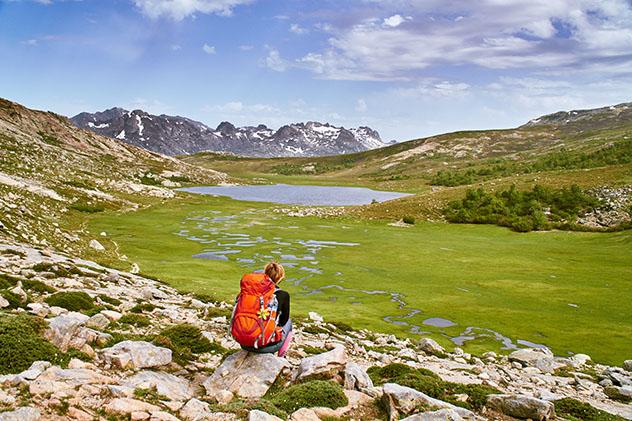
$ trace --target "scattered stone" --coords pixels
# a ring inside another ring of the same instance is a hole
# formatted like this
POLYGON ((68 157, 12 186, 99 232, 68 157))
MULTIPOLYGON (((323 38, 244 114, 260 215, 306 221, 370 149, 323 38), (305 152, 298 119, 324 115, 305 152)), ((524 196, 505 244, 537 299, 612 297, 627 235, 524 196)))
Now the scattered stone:
POLYGON ((400 415, 405 415, 409 414, 415 410, 421 405, 442 409, 451 409, 457 412, 460 416, 465 418, 469 417, 474 418, 475 416, 471 411, 431 397, 414 389, 396 384, 392 383, 386 383, 383 387, 383 400, 388 411, 390 420, 397 420, 400 415))
POLYGON ((323 322, 324 320, 322 316, 315 312, 309 312, 308 315, 309 319, 318 322, 323 322))
POLYGON ((104 315, 100 313, 98 313, 86 321, 86 326, 96 329, 101 330, 105 329, 110 323, 110 320, 104 315))
POLYGON ((69 349, 71 342, 77 335, 89 318, 88 316, 77 312, 68 312, 70 313, 60 315, 50 320, 49 321, 49 328, 45 333, 45 337, 63 351, 65 352, 69 349))
POLYGON ((15 410, 6 412, 0 413, 0 421, 39 421, 41 418, 41 414, 39 409, 31 407, 22 407, 15 410))
POLYGON ((248 417, 248 421, 282 421, 281 418, 274 416, 262 411, 258 410, 251 410, 248 417))
POLYGON ((430 338, 423 338, 419 341, 418 345, 420 349, 428 354, 433 355, 437 355, 439 356, 445 354, 444 348, 440 346, 437 342, 430 338))
POLYGON ((353 362, 349 361, 345 366, 344 375, 344 388, 350 390, 354 390, 363 391, 374 388, 374 386, 372 381, 366 372, 357 364, 353 362))
POLYGON ((464 418, 456 411, 452 409, 442 409, 434 411, 419 413, 412 415, 399 421, 458 421, 470 419, 477 419, 475 418, 464 418))
POLYGON ((211 397, 216 398, 219 392, 227 390, 243 398, 259 398, 263 396, 284 368, 290 366, 287 361, 272 354, 259 354, 251 353, 241 350, 229 356, 203 384, 207 394, 211 397))
POLYGON ((591 361, 591 357, 585 354, 576 354, 568 358, 568 360, 572 367, 577 368, 583 367, 584 366, 589 362, 591 361))
POLYGON ((320 421, 320 417, 316 414, 314 410, 307 408, 300 408, 291 414, 288 421, 320 421))
POLYGON ((111 401, 105 406, 105 411, 110 414, 131 414, 135 412, 148 412, 150 413, 160 411, 160 408, 157 406, 149 403, 134 399, 128 398, 116 398, 111 401))
POLYGON ((122 316, 123 315, 119 312, 111 310, 104 310, 99 313, 103 315, 107 318, 112 321, 118 321, 122 316))
POLYGON ((128 384, 134 388, 149 389, 155 388, 157 393, 166 397, 171 400, 178 401, 186 401, 193 397, 194 392, 188 380, 168 373, 150 371, 144 370, 128 378, 123 380, 123 384, 128 384))
POLYGON ((89 242, 89 246, 93 249, 99 251, 105 251, 105 247, 98 241, 95 239, 94 239, 89 242))
POLYGON ((9 307, 10 304, 4 297, 0 296, 0 308, 4 308, 9 307))
POLYGON ((509 416, 517 418, 537 420, 541 421, 555 418, 555 409, 553 403, 524 395, 498 394, 494 395, 489 395, 487 401, 486 406, 491 409, 495 410, 509 416))
POLYGON ((143 341, 128 341, 118 343, 111 347, 103 350, 103 356, 106 362, 124 369, 128 368, 137 369, 163 366, 172 362, 172 351, 167 348, 158 347, 150 343, 143 341))
POLYGON ((631 372, 632 372, 632 360, 625 360, 623 364, 623 368, 628 371, 631 372))
POLYGON ((338 375, 347 362, 347 357, 345 348, 340 344, 333 349, 327 352, 311 356, 303 359, 300 363, 296 377, 296 381, 300 381, 308 378, 311 376, 317 376, 321 379, 325 377, 332 378, 338 375))
POLYGON ((616 386, 612 385, 604 388, 604 393, 610 398, 615 400, 628 401, 632 401, 632 386, 616 386))
POLYGON ((522 349, 512 352, 509 356, 509 360, 520 363, 523 366, 535 367, 546 373, 552 373, 557 366, 552 352, 546 348, 525 348, 527 349, 522 349))

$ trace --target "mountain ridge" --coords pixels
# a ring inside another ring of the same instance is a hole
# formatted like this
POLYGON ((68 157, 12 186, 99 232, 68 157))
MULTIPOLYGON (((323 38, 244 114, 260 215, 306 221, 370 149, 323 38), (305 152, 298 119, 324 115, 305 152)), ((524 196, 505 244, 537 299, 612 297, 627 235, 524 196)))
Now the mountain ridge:
POLYGON ((259 157, 284 157, 336 155, 363 151, 386 146, 377 131, 365 126, 348 129, 314 121, 286 124, 275 130, 263 125, 238 127, 227 121, 223 121, 214 129, 200 122, 182 116, 153 115, 139 109, 129 111, 119 107, 115 107, 99 112, 91 113, 83 112, 69 119, 77 126, 152 151, 168 155, 185 155, 206 151, 232 153, 237 155, 259 157))

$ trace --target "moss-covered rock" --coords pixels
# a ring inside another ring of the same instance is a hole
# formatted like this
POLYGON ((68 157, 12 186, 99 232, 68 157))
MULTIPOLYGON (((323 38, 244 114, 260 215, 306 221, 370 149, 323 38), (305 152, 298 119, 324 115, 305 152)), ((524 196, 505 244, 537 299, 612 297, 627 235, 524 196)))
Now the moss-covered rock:
POLYGON ((139 303, 130 309, 130 312, 137 313, 149 312, 153 311, 156 307, 156 306, 150 303, 139 303))
POLYGON ((87 293, 79 291, 71 291, 69 292, 59 292, 50 296, 45 300, 47 304, 64 308, 70 311, 78 311, 91 309, 95 306, 94 301, 87 293))
POLYGON ((555 406, 555 411, 558 416, 568 419, 572 421, 577 421, 581 420, 586 421, 623 421, 625 418, 611 414, 607 412, 598 409, 586 403, 570 398, 564 398, 553 402, 555 406))
POLYGON ((326 381, 316 380, 294 385, 280 391, 270 399, 271 403, 283 410, 290 413, 300 408, 307 407, 327 407, 333 409, 348 405, 348 400, 340 385, 331 381, 326 381))
POLYGON ((38 280, 26 279, 22 281, 23 289, 33 292, 40 293, 40 294, 47 293, 52 293, 57 292, 55 288, 44 283, 38 280))
POLYGON ((497 389, 484 385, 471 384, 467 385, 443 381, 438 375, 429 370, 421 368, 417 369, 400 363, 394 363, 381 367, 370 367, 367 372, 374 384, 378 385, 390 382, 409 387, 426 394, 434 398, 446 401, 456 405, 475 410, 480 410, 485 404, 488 395, 493 394, 500 393, 497 389), (469 398, 465 402, 458 400, 455 395, 467 394, 469 398))

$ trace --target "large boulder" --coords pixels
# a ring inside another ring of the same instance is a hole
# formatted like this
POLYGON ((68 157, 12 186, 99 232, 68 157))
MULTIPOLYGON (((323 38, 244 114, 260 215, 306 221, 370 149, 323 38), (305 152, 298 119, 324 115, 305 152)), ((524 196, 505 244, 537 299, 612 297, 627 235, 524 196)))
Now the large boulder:
POLYGON ((41 414, 39 409, 32 407, 22 407, 11 411, 0 413, 0 421, 39 421, 41 418, 41 414))
POLYGON ((51 366, 42 373, 33 381, 29 385, 29 392, 34 395, 44 395, 59 392, 66 390, 71 390, 84 385, 105 384, 109 384, 115 381, 109 377, 87 368, 73 368, 63 369, 57 366, 51 366))
POLYGON ((62 351, 67 351, 71 346, 71 344, 83 328, 84 324, 89 320, 89 317, 83 314, 76 312, 68 312, 70 313, 60 315, 49 320, 49 327, 45 332, 45 337, 62 351))
POLYGON ((339 374, 345 366, 347 362, 347 357, 345 347, 340 344, 333 349, 327 352, 311 356, 303 359, 300 363, 296 377, 297 382, 313 376, 318 376, 319 379, 326 378, 332 378, 339 374))
POLYGON ((225 390, 244 398, 260 398, 265 394, 285 367, 289 367, 289 362, 272 354, 256 354, 241 350, 229 356, 203 384, 208 396, 216 399, 225 390))
POLYGON ((188 380, 165 372, 159 372, 144 370, 124 380, 123 383, 135 389, 155 389, 157 393, 166 397, 171 400, 178 401, 186 401, 192 398, 194 394, 193 388, 188 380))
POLYGON ((444 348, 439 345, 436 341, 430 338, 422 338, 418 343, 418 347, 423 351, 428 354, 442 356, 440 355, 446 354, 444 348))
POLYGON ((555 408, 553 403, 532 397, 523 395, 501 394, 489 395, 487 400, 486 407, 504 414, 515 418, 537 420, 541 421, 555 418, 555 408))
POLYGON ((462 418, 469 419, 475 419, 476 417, 474 413, 468 410, 431 397, 414 389, 393 383, 387 383, 383 385, 383 400, 388 411, 390 420, 398 420, 401 415, 407 415, 418 409, 420 405, 441 409, 450 409, 459 414, 462 418))
POLYGON ((103 350, 103 357, 107 363, 125 369, 129 368, 134 369, 157 367, 169 364, 172 360, 172 350, 165 348, 156 346, 150 343, 143 341, 123 341, 103 350))
POLYGON ((354 390, 363 391, 368 390, 373 388, 374 386, 372 381, 364 369, 357 364, 353 362, 349 361, 346 365, 344 371, 344 388, 350 390, 354 390))
POLYGON ((608 367, 600 376, 605 379, 609 379, 614 385, 619 386, 632 386, 632 375, 628 372, 621 368, 617 367, 608 367))
POLYGON ((522 349, 512 352, 509 356, 509 360, 518 362, 525 366, 535 367, 546 373, 550 373, 554 371, 557 366, 552 352, 546 348, 525 348, 527 349, 522 349))
POLYGON ((632 401, 632 386, 609 386, 604 388, 604 392, 609 398, 626 402, 628 401, 632 401))

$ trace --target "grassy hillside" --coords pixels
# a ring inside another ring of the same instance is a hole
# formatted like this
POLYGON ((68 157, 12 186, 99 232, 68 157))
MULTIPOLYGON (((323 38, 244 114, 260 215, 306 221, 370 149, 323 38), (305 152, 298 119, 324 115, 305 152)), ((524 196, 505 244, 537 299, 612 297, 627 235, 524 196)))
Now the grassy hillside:
POLYGON ((175 195, 169 188, 183 183, 216 183, 227 178, 223 173, 197 167, 76 128, 64 117, 53 113, 31 110, 13 102, 0 99, 0 206, 2 213, 0 224, 0 236, 7 239, 15 239, 38 245, 53 245, 68 252, 87 248, 88 239, 82 234, 82 222, 86 215, 111 210, 132 210, 144 205, 163 201, 175 195))

